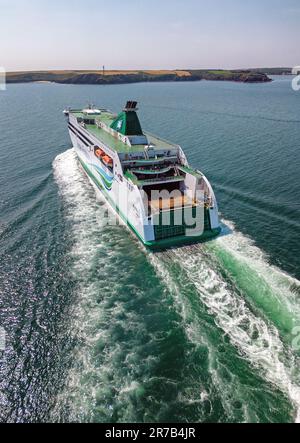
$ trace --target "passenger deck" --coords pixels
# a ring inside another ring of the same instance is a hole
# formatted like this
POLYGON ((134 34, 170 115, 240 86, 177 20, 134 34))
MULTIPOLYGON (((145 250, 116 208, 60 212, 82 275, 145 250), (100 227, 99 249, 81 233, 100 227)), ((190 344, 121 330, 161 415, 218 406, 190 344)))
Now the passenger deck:
MULTIPOLYGON (((109 111, 105 110, 101 110, 101 114, 91 115, 87 115, 82 111, 76 111, 69 111, 79 122, 82 121, 83 127, 100 141, 114 150, 119 153, 130 153, 143 152, 145 148, 145 145, 138 145, 130 146, 123 142, 104 130, 98 125, 101 123, 105 124, 107 127, 111 127, 117 116, 109 111), (87 123, 83 123, 85 119, 87 123)), ((154 151, 169 150, 173 150, 178 147, 178 146, 145 131, 144 134, 147 138, 149 143, 154 151)))

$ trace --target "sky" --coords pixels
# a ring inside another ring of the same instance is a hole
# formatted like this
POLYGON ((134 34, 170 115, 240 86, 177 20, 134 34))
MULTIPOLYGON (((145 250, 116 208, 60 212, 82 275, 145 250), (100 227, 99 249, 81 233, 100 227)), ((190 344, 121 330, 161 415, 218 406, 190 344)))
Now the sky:
POLYGON ((230 69, 285 66, 289 67, 300 65, 300 0, 292 0, 112 0, 0 0, 0 66, 8 71, 62 69, 100 69, 104 64, 107 69, 165 69, 222 68, 230 69))

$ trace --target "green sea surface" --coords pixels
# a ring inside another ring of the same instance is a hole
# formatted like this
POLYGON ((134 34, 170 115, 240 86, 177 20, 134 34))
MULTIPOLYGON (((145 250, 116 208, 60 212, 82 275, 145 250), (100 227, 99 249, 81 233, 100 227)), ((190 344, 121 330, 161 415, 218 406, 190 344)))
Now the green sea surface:
POLYGON ((300 374, 298 340, 300 321, 300 179, 300 135, 299 94, 291 89, 291 78, 275 77, 272 83, 251 85, 226 82, 165 83, 106 86, 81 86, 46 84, 9 85, 0 95, 0 325, 6 332, 6 350, 0 353, 0 421, 7 422, 173 422, 294 422, 300 420, 300 374), (217 239, 204 244, 155 253, 148 252, 123 225, 107 226, 103 215, 108 209, 104 200, 98 198, 78 162, 71 144, 62 110, 68 106, 83 108, 89 101, 118 113, 128 99, 140 101, 140 118, 144 128, 181 145, 193 166, 204 172, 213 184, 220 208, 224 234, 217 239))

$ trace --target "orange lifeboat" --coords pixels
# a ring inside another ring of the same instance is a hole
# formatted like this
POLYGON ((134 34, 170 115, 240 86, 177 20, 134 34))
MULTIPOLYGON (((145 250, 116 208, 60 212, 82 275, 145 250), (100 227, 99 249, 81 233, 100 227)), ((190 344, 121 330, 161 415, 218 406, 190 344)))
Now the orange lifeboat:
POLYGON ((111 166, 113 163, 113 161, 108 155, 104 155, 102 158, 103 162, 106 164, 111 166))
POLYGON ((95 150, 95 154, 97 158, 102 159, 100 158, 104 156, 102 155, 105 155, 104 151, 102 149, 98 148, 95 150))

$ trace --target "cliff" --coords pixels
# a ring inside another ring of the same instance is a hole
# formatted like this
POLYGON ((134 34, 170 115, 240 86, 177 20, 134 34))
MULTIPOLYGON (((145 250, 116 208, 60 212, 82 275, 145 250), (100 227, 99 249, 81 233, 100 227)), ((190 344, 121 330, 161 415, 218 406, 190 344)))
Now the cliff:
POLYGON ((15 72, 7 73, 7 83, 51 82, 63 84, 97 84, 102 85, 131 83, 150 82, 179 81, 195 81, 204 80, 227 81, 231 81, 249 83, 259 83, 272 81, 267 75, 261 72, 253 71, 200 70, 176 70, 174 71, 108 71, 104 73, 100 71, 45 71, 23 72, 15 72))

